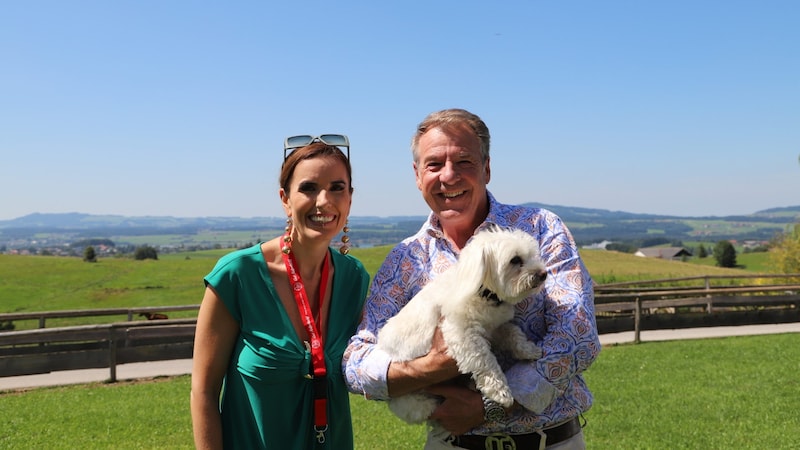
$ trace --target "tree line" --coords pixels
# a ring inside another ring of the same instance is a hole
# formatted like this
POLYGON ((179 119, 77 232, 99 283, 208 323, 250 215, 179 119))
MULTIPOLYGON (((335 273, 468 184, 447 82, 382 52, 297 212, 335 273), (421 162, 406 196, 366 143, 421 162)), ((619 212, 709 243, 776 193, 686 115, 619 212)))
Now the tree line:
MULTIPOLYGON (((135 260, 142 260, 149 259, 158 260, 158 252, 156 248, 148 245, 144 245, 135 248, 133 255, 135 260)), ((93 245, 88 245, 84 248, 83 255, 83 260, 87 262, 96 262, 98 255, 93 245)))

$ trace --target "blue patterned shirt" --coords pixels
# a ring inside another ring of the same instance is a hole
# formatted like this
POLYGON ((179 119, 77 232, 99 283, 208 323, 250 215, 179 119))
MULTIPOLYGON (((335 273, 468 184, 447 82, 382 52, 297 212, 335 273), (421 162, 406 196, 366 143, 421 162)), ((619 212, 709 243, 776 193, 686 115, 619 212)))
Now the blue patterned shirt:
MULTIPOLYGON (((498 354, 516 401, 523 406, 514 408, 504 424, 487 423, 471 431, 482 435, 501 431, 507 433, 529 433, 570 419, 589 409, 593 399, 582 375, 601 350, 594 313, 593 283, 580 257, 572 235, 558 216, 544 209, 501 204, 489 193, 489 214, 476 232, 492 225, 519 228, 533 235, 540 242, 540 252, 548 273, 544 288, 540 293, 517 304, 513 321, 522 328, 528 337, 543 348, 543 357, 536 361, 513 361, 498 354)), ((437 218, 432 213, 418 232, 393 248, 374 277, 361 324, 349 343, 342 362, 348 388, 353 392, 377 400, 388 400, 387 373, 391 360, 386 353, 375 348, 377 334, 386 321, 397 313, 427 282, 451 266, 457 259, 459 251, 445 238, 437 218)))

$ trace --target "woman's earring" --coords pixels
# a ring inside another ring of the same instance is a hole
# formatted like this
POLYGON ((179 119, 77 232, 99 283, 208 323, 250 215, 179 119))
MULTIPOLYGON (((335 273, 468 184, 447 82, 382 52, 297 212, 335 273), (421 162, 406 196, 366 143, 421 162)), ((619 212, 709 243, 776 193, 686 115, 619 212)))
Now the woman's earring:
POLYGON ((341 254, 346 255, 349 253, 350 248, 348 244, 350 242, 350 238, 347 234, 350 230, 346 221, 346 224, 343 229, 342 232, 344 233, 342 237, 341 238, 342 245, 340 246, 339 251, 341 254))
POLYGON ((286 221, 287 224, 285 228, 285 233, 283 237, 283 245, 281 251, 285 254, 289 254, 291 251, 291 247, 290 245, 292 240, 291 236, 292 220, 290 216, 286 221))

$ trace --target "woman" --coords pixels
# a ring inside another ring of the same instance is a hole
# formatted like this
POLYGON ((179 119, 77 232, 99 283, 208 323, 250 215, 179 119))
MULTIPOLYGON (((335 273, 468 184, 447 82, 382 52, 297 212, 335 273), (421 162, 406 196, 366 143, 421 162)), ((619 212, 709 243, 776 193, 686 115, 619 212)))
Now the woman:
POLYGON ((346 227, 353 192, 348 140, 345 136, 325 135, 316 138, 307 135, 302 147, 295 149, 288 138, 284 150, 293 150, 285 159, 281 170, 279 194, 288 220, 285 235, 224 256, 205 279, 206 289, 198 316, 193 362, 191 406, 195 444, 198 449, 234 448, 239 449, 346 449, 354 447, 348 395, 341 372, 341 360, 344 349, 359 320, 370 277, 358 260, 330 249, 331 240, 346 227), (337 147, 326 142, 347 147, 348 157, 337 147))

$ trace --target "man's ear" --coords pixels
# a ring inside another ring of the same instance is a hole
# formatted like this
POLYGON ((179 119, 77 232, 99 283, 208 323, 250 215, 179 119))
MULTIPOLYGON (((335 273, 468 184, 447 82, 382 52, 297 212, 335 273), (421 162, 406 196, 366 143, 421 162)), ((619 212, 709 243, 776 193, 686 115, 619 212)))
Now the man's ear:
POLYGON ((414 171, 415 176, 415 180, 417 187, 421 192, 422 189, 422 183, 417 169, 417 165, 416 162, 412 162, 412 167, 414 171))

